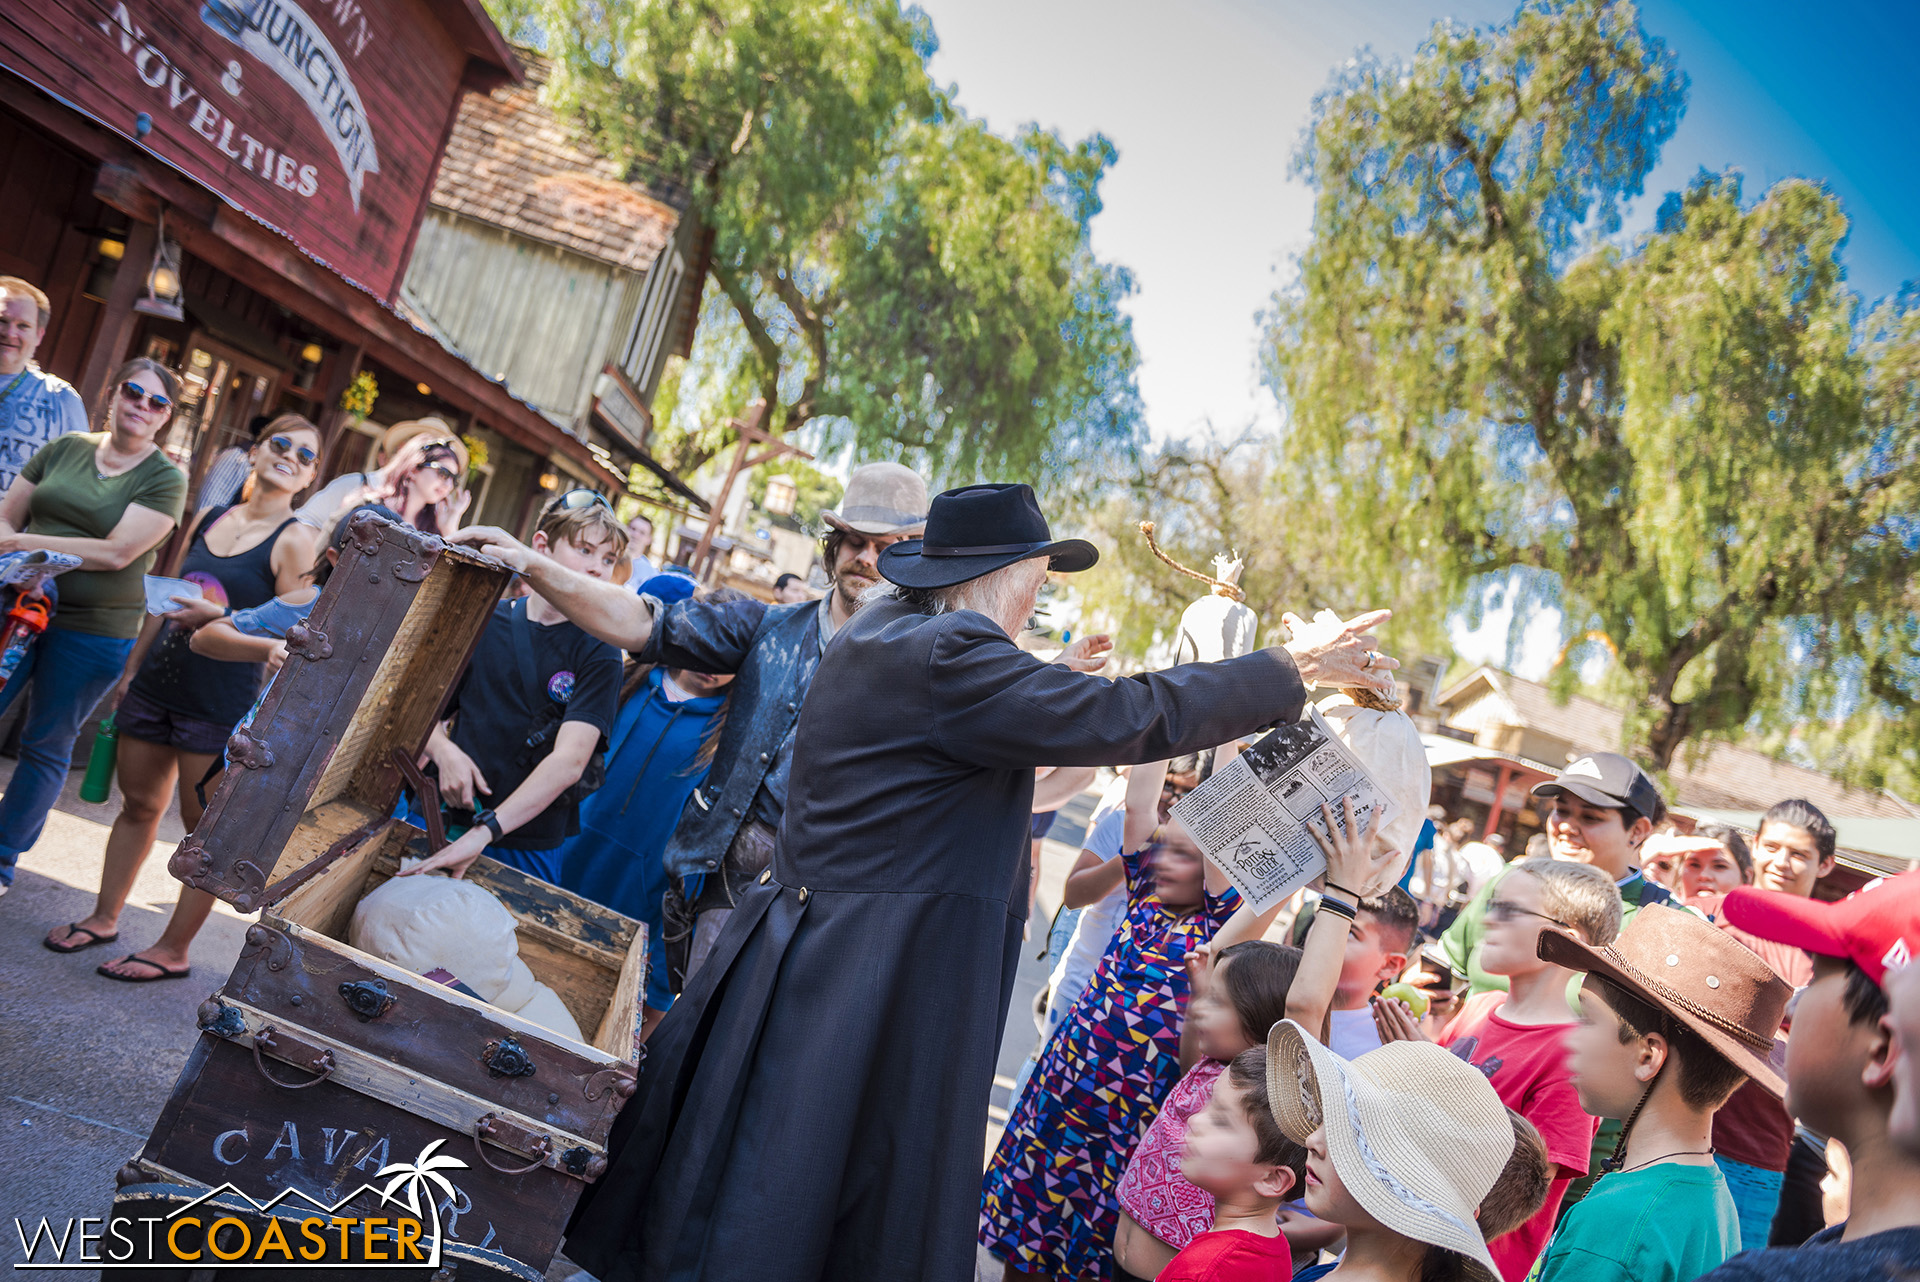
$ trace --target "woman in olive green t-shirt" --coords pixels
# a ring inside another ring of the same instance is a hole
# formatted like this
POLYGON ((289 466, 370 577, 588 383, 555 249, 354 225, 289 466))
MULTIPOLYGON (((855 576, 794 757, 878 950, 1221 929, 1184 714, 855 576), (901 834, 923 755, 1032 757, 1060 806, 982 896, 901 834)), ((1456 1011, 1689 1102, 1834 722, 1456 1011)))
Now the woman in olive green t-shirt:
MULTIPOLYGON (((82 565, 56 579, 57 603, 49 629, 35 641, 0 693, 1 712, 29 685, 34 691, 24 722, 18 763, 0 801, 0 894, 10 885, 19 856, 35 844, 64 782, 78 731, 122 674, 144 618, 144 578, 155 552, 183 515, 187 478, 156 447, 179 395, 173 375, 151 359, 138 359, 122 366, 114 380, 106 432, 61 436, 38 449, 0 500, 0 553, 40 549, 78 556, 82 565)), ((44 942, 55 951, 69 951, 113 938, 70 927, 57 929, 44 942)))

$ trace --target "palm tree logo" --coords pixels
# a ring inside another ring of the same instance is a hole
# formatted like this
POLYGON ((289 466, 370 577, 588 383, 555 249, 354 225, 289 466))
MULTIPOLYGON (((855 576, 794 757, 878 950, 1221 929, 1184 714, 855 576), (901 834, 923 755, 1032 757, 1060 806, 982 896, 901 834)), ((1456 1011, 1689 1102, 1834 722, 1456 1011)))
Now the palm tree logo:
POLYGON ((468 1168, 468 1164, 458 1158, 434 1152, 447 1141, 438 1138, 426 1146, 412 1163, 394 1163, 379 1169, 375 1178, 393 1177, 380 1195, 382 1200, 405 1206, 415 1217, 432 1220, 432 1251, 425 1267, 436 1268, 440 1265, 441 1239, 438 1191, 448 1199, 457 1197, 457 1189, 440 1171, 468 1168), (395 1194, 404 1186, 406 1195, 403 1203, 395 1194))

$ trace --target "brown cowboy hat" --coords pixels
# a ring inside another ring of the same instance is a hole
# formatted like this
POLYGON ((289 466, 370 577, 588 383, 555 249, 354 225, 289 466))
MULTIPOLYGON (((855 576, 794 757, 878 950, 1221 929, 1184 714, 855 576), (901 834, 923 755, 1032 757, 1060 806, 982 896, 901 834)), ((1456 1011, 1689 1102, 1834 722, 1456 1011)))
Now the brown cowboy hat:
POLYGON ((450 446, 457 461, 460 475, 464 478, 469 468, 468 450, 453 428, 439 417, 400 421, 387 428, 379 443, 379 453, 385 461, 392 462, 401 447, 416 438, 430 434, 450 446))
POLYGON ((889 462, 875 462, 858 467, 851 473, 839 509, 821 512, 823 521, 835 529, 873 535, 917 533, 927 520, 929 505, 927 486, 918 474, 901 464, 889 462))
POLYGON ((1596 950, 1560 932, 1542 931, 1537 954, 1550 963, 1604 978, 1687 1026, 1747 1075, 1777 1097, 1784 1097, 1784 1081, 1768 1059, 1793 989, 1763 959, 1722 930, 1691 912, 1652 904, 1638 912, 1611 945, 1596 950))

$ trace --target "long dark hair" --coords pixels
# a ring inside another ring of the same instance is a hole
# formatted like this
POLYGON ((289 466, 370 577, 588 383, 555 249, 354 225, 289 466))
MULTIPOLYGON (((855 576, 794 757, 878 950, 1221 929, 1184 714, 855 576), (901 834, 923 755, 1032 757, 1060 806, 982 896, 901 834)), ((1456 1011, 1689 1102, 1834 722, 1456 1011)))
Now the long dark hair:
MULTIPOLYGON (((715 758, 719 740, 724 729, 731 706, 729 697, 715 713, 703 737, 699 750, 687 767, 688 773, 707 768, 715 758)), ((642 688, 649 673, 664 665, 629 662, 618 698, 622 706, 642 688)), ((719 587, 700 593, 696 599, 708 604, 723 604, 754 599, 745 593, 734 589, 719 587)))
POLYGON ((1220 952, 1216 962, 1232 961, 1233 965, 1221 972, 1224 993, 1250 1040, 1259 1045, 1264 1043, 1272 1026, 1286 1018, 1287 997, 1302 955, 1301 949, 1261 940, 1250 940, 1232 945, 1220 952))
POLYGON ((1739 832, 1727 825, 1715 823, 1707 823, 1696 826, 1694 834, 1720 843, 1735 861, 1746 884, 1751 884, 1754 879, 1754 865, 1750 847, 1739 832))

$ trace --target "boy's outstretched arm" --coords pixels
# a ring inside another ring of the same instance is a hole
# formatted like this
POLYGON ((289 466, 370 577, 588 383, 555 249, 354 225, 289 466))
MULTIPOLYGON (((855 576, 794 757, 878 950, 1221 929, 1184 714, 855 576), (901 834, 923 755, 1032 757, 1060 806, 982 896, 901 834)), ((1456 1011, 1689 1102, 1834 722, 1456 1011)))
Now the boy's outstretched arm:
MULTIPOLYGON (((1329 1011, 1339 982, 1352 922, 1337 913, 1317 910, 1302 947, 1303 954, 1288 994, 1287 1015, 1325 1043, 1329 1011)), ((1327 858, 1327 895, 1344 902, 1359 898, 1374 895, 1376 882, 1393 874, 1398 852, 1376 849, 1377 810, 1365 831, 1358 832, 1350 800, 1344 799, 1346 828, 1337 829, 1331 809, 1321 806, 1327 836, 1308 823, 1308 831, 1327 858)))

